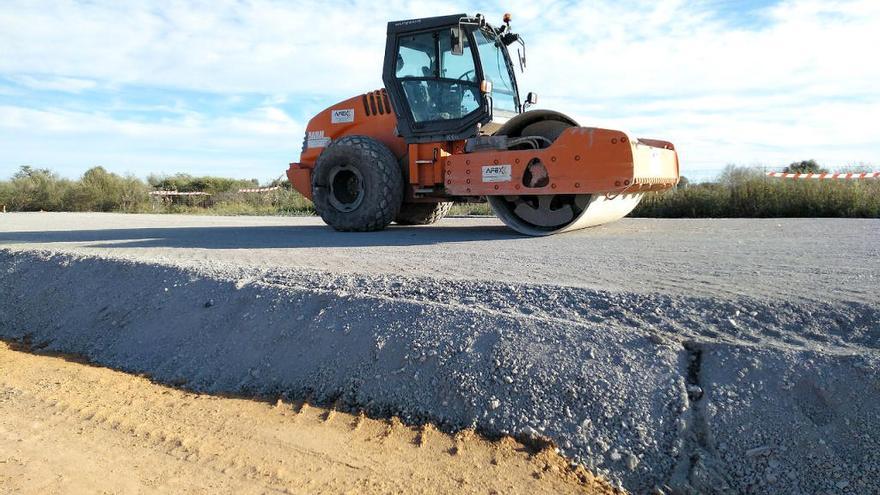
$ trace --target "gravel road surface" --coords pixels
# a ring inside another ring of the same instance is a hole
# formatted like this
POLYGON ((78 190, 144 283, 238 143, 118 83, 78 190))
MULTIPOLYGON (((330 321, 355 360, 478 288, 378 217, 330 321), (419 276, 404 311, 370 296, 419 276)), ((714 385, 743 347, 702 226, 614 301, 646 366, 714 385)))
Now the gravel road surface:
POLYGON ((302 268, 338 273, 357 273, 575 286, 593 289, 718 297, 770 297, 876 303, 880 272, 880 221, 839 219, 750 219, 688 220, 629 219, 560 236, 531 238, 518 235, 493 218, 452 218, 433 226, 393 227, 381 232, 348 235, 330 230, 317 217, 203 217, 199 216, 35 213, 0 215, 0 244, 30 249, 43 248, 143 260, 215 264, 220 262, 262 268, 302 268))
POLYGON ((554 441, 564 454, 636 493, 862 493, 880 490, 880 220, 625 220, 610 225, 547 238, 524 238, 510 232, 494 219, 449 219, 430 227, 396 227, 370 234, 335 233, 312 218, 237 218, 87 214, 9 214, 0 216, 0 337, 32 340, 38 347, 82 354, 96 362, 207 392, 306 395, 378 416, 398 415, 407 423, 431 422, 448 431, 472 426, 483 432, 554 441))

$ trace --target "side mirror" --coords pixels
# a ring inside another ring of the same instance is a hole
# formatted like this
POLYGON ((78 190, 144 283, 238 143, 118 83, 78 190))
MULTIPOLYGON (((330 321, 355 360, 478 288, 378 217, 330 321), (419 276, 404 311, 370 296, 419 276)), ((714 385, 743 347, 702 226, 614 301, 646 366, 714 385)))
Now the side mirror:
POLYGON ((538 100, 538 96, 537 94, 533 92, 529 92, 526 97, 524 104, 524 107, 528 108, 529 107, 537 104, 538 100))
POLYGON ((464 54, 464 44, 463 33, 461 27, 455 27, 451 29, 451 38, 452 54, 460 56, 464 54))

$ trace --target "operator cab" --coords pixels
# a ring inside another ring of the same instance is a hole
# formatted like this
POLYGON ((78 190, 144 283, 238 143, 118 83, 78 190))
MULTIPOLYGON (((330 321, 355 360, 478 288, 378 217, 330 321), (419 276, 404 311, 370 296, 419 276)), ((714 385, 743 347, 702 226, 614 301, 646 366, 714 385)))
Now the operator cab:
POLYGON ((491 27, 480 14, 475 17, 461 14, 457 15, 393 22, 389 22, 383 77, 384 83, 398 120, 398 133, 410 143, 465 139, 477 136, 478 126, 490 133, 512 117, 523 111, 507 46, 515 42, 522 43, 520 37, 509 30, 509 16, 505 16, 505 26, 498 28, 491 27))

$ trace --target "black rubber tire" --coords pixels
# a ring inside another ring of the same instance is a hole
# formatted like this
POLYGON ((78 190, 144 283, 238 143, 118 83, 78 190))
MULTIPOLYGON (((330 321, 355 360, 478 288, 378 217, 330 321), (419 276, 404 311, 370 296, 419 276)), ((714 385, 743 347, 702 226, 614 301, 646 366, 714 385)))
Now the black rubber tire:
POLYGON ((312 179, 313 202, 317 212, 327 224, 340 231, 371 231, 382 230, 392 222, 400 211, 404 192, 402 173, 398 161, 385 145, 369 137, 356 135, 343 137, 331 143, 317 159, 312 179), (361 200, 351 210, 343 211, 334 205, 331 196, 330 174, 341 168, 351 167, 360 177, 356 187, 361 200))
POLYGON ((435 223, 447 215, 453 204, 452 202, 440 202, 436 203, 404 203, 395 219, 396 223, 402 225, 427 225, 435 223))

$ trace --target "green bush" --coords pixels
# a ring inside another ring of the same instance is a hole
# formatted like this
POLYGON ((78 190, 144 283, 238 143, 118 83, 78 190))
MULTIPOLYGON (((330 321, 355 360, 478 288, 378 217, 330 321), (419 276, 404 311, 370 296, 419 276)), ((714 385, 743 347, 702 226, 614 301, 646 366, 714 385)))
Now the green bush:
POLYGON ((270 214, 307 215, 316 213, 312 203, 300 194, 292 189, 281 189, 265 193, 223 193, 216 195, 212 213, 244 215, 255 214, 270 214))
POLYGON ((74 183, 66 193, 65 203, 70 209, 78 211, 100 211, 104 212, 117 211, 131 212, 144 207, 148 202, 148 195, 149 187, 134 176, 121 176, 108 172, 101 167, 96 167, 87 171, 78 182, 74 183))
POLYGON ((15 211, 62 211, 66 209, 65 198, 72 185, 71 181, 61 178, 51 170, 45 169, 36 169, 29 166, 23 166, 13 176, 7 185, 3 188, 7 197, 7 209, 15 211))
POLYGON ((8 210, 12 209, 12 202, 13 188, 11 183, 7 181, 0 181, 0 212, 4 208, 8 210))
POLYGON ((200 177, 196 177, 186 174, 176 174, 169 176, 158 176, 152 175, 148 178, 148 182, 153 189, 160 190, 184 192, 204 192, 210 194, 214 194, 228 192, 236 192, 238 189, 259 187, 259 182, 255 179, 251 179, 247 180, 208 176, 200 177))
MULTIPOLYGON (((157 198, 150 202, 149 208, 143 211, 155 213, 175 213, 217 215, 311 215, 315 213, 312 203, 300 194, 288 186, 270 192, 258 193, 247 192, 239 194, 238 190, 217 193, 212 195, 207 202, 208 207, 202 207, 189 204, 170 203, 157 198)), ((248 183, 249 188, 255 185, 248 183)))

